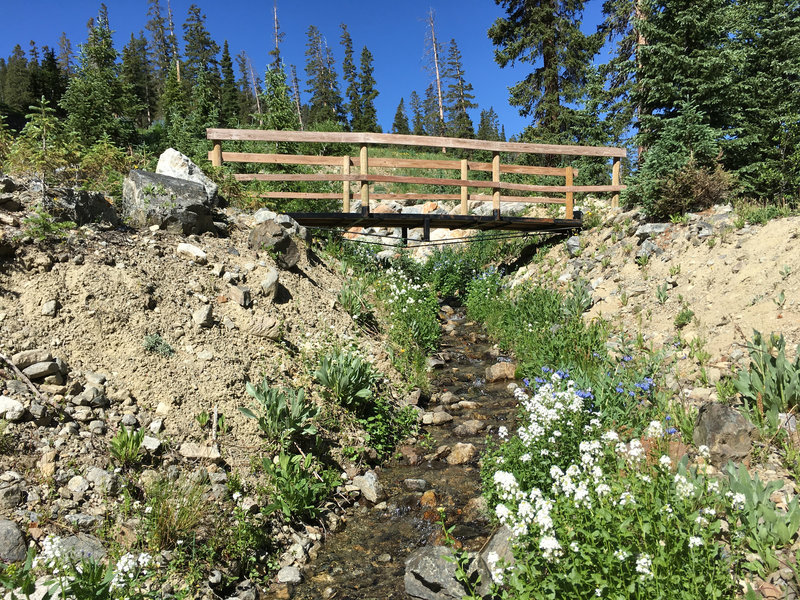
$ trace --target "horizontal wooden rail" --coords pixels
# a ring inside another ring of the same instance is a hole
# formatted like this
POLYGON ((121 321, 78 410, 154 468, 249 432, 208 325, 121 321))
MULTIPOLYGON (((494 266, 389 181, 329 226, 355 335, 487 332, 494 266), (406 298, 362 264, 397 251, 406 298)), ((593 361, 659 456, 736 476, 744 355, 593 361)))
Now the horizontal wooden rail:
POLYGON ((470 203, 491 201, 494 218, 500 219, 501 202, 521 202, 565 205, 566 220, 573 219, 574 193, 610 192, 615 194, 612 203, 617 201, 619 192, 625 189, 620 180, 620 159, 627 154, 624 148, 500 142, 455 138, 352 132, 318 132, 261 130, 207 129, 207 137, 214 142, 209 158, 215 166, 221 166, 222 162, 320 167, 309 173, 240 173, 233 176, 237 181, 289 182, 339 182, 342 192, 312 192, 274 191, 251 194, 256 197, 269 198, 334 200, 341 198, 343 213, 351 213, 351 199, 358 193, 362 212, 370 212, 370 198, 377 200, 460 201, 461 215, 468 215, 470 203), (503 164, 502 156, 529 154, 609 158, 613 160, 611 185, 573 185, 578 170, 569 165, 560 167, 512 164, 503 164), (355 155, 327 156, 300 154, 243 152, 222 152, 222 142, 226 140, 275 143, 340 144, 355 155), (406 146, 477 151, 491 153, 491 163, 465 159, 434 158, 375 157, 369 155, 369 145, 384 145, 396 148, 406 146), (370 186, 375 183, 427 186, 447 186, 458 189, 461 193, 423 192, 394 193, 390 192, 372 193, 370 186), (438 177, 375 173, 375 169, 415 169, 433 171, 456 172, 457 177, 438 177), (500 179, 503 174, 560 178, 553 184, 538 179, 535 183, 505 182, 500 179), (491 180, 469 178, 469 171, 491 174, 491 180), (518 192, 519 195, 504 195, 500 192, 518 192), (492 192, 481 194, 479 189, 492 192), (555 196, 534 194, 560 194, 555 196))
POLYGON ((617 192, 625 188, 621 185, 571 186, 543 185, 536 185, 496 182, 477 180, 467 180, 421 177, 382 175, 345 175, 329 173, 307 174, 291 174, 276 173, 272 174, 237 174, 233 177, 239 181, 293 181, 372 182, 403 183, 429 185, 463 186, 473 188, 505 189, 510 190, 540 192, 617 192))
MULTIPOLYGON (((353 157, 248 153, 228 152, 222 152, 222 162, 273 164, 285 164, 341 167, 343 158, 348 158, 350 166, 360 167, 360 158, 353 157)), ((408 168, 446 170, 460 170, 460 160, 405 159, 389 158, 378 158, 370 157, 369 163, 372 167, 393 168, 408 168)), ((553 176, 564 177, 564 168, 501 164, 501 173, 511 173, 544 176, 553 176)), ((467 168, 473 171, 492 172, 492 163, 467 161, 467 168)), ((573 168, 573 175, 577 177, 578 169, 573 168)), ((211 160, 212 152, 208 152, 211 160)))
POLYGON ((615 157, 622 158, 626 156, 626 148, 567 145, 557 145, 508 142, 497 142, 456 138, 358 132, 313 132, 297 131, 224 129, 208 128, 207 139, 222 141, 230 140, 275 142, 320 143, 334 143, 364 145, 391 145, 480 150, 495 152, 577 156, 615 157))

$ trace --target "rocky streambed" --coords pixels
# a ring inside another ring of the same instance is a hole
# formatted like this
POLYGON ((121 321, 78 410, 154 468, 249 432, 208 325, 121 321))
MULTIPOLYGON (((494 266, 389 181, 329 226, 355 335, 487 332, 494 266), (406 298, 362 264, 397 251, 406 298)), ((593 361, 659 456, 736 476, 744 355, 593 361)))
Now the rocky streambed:
POLYGON ((486 546, 493 532, 481 494, 479 460, 487 438, 514 417, 515 400, 508 389, 509 381, 501 378, 513 372, 513 365, 488 343, 479 326, 465 321, 464 315, 444 307, 445 325, 441 351, 433 362, 436 366, 430 399, 420 398, 419 405, 423 410, 423 434, 416 443, 402 446, 390 462, 359 480, 360 499, 343 514, 334 531, 329 531, 325 543, 310 556, 299 583, 283 582, 276 591, 280 595, 302 599, 404 599, 412 597, 448 598, 446 584, 436 578, 447 578, 438 555, 438 547, 444 544, 442 517, 459 547, 476 552, 486 546), (423 548, 430 549, 430 558, 419 550, 423 548))

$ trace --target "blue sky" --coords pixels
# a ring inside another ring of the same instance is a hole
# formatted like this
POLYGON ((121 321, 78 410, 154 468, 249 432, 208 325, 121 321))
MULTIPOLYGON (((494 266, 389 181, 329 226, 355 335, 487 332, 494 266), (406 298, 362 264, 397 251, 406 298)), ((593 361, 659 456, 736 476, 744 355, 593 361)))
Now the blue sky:
MULTIPOLYGON (((366 45, 374 56, 375 77, 380 94, 376 101, 379 121, 385 131, 389 131, 399 100, 404 97, 407 107, 411 91, 416 90, 421 96, 432 78, 425 55, 426 17, 430 7, 435 11, 438 38, 446 48, 451 38, 455 39, 462 54, 467 82, 472 83, 479 108, 472 117, 477 127, 478 110, 494 107, 509 136, 520 132, 531 122, 508 104, 508 87, 523 79, 529 71, 529 65, 519 64, 512 68, 501 69, 494 61, 494 49, 487 35, 490 25, 504 13, 492 0, 367 0, 278 0, 278 17, 285 36, 281 48, 284 61, 297 67, 302 92, 304 78, 306 30, 314 24, 325 37, 341 70, 340 23, 346 23, 352 37, 357 61, 362 46, 366 45)), ((60 34, 65 31, 75 49, 86 40, 86 22, 97 13, 100 2, 96 0, 0 0, 6 31, 0 39, 0 56, 8 57, 17 42, 27 51, 29 41, 57 48, 60 34)), ((194 0, 207 17, 206 26, 220 47, 227 38, 232 54, 247 51, 255 68, 262 72, 270 59, 273 0, 212 2, 205 0, 194 0)), ((129 38, 145 27, 147 0, 106 0, 116 47, 119 52, 129 38)), ((182 44, 182 25, 192 2, 188 0, 171 0, 177 33, 182 44)), ((600 18, 600 0, 587 2, 583 29, 593 31, 600 18)), ((168 0, 160 0, 165 8, 168 0)))

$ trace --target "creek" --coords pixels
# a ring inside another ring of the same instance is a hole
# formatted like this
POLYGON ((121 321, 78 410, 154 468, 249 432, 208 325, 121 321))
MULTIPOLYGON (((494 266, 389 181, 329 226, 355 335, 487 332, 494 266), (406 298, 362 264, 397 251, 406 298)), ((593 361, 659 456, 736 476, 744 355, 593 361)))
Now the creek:
POLYGON ((334 598, 338 600, 397 600, 410 598, 404 588, 405 561, 415 549, 428 545, 442 545, 444 541, 440 510, 444 510, 447 525, 458 544, 469 550, 479 550, 493 533, 481 495, 479 460, 488 435, 495 436, 498 428, 514 418, 516 402, 507 388, 509 381, 485 383, 486 366, 508 359, 499 358, 478 324, 466 322, 463 312, 442 313, 444 330, 438 358, 444 363, 432 373, 431 401, 422 404, 426 412, 444 412, 454 417, 451 421, 438 425, 424 425, 416 444, 400 448, 393 459, 376 471, 387 498, 373 505, 362 498, 342 515, 343 527, 327 536, 325 542, 305 570, 304 581, 295 588, 293 598, 304 600, 334 598), (451 464, 455 456, 448 453, 458 444, 472 444, 479 452, 465 464, 451 464))

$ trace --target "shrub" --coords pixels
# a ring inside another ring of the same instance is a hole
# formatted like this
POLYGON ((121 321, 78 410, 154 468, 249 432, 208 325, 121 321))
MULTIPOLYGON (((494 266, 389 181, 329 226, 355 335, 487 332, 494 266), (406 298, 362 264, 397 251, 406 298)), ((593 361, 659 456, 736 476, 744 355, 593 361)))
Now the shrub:
POLYGON ((44 240, 50 238, 56 238, 65 237, 68 233, 70 229, 74 229, 78 226, 73 222, 69 221, 60 222, 47 212, 41 209, 37 209, 32 216, 27 217, 23 221, 25 228, 24 233, 39 240, 44 240))
POLYGON ((249 381, 246 385, 246 391, 257 401, 256 412, 244 407, 238 408, 244 415, 257 420, 260 428, 269 439, 277 441, 282 448, 286 448, 294 441, 302 437, 314 435, 317 431, 312 422, 318 415, 319 410, 314 404, 305 402, 305 391, 301 389, 297 390, 271 387, 265 377, 259 385, 253 386, 249 381))

